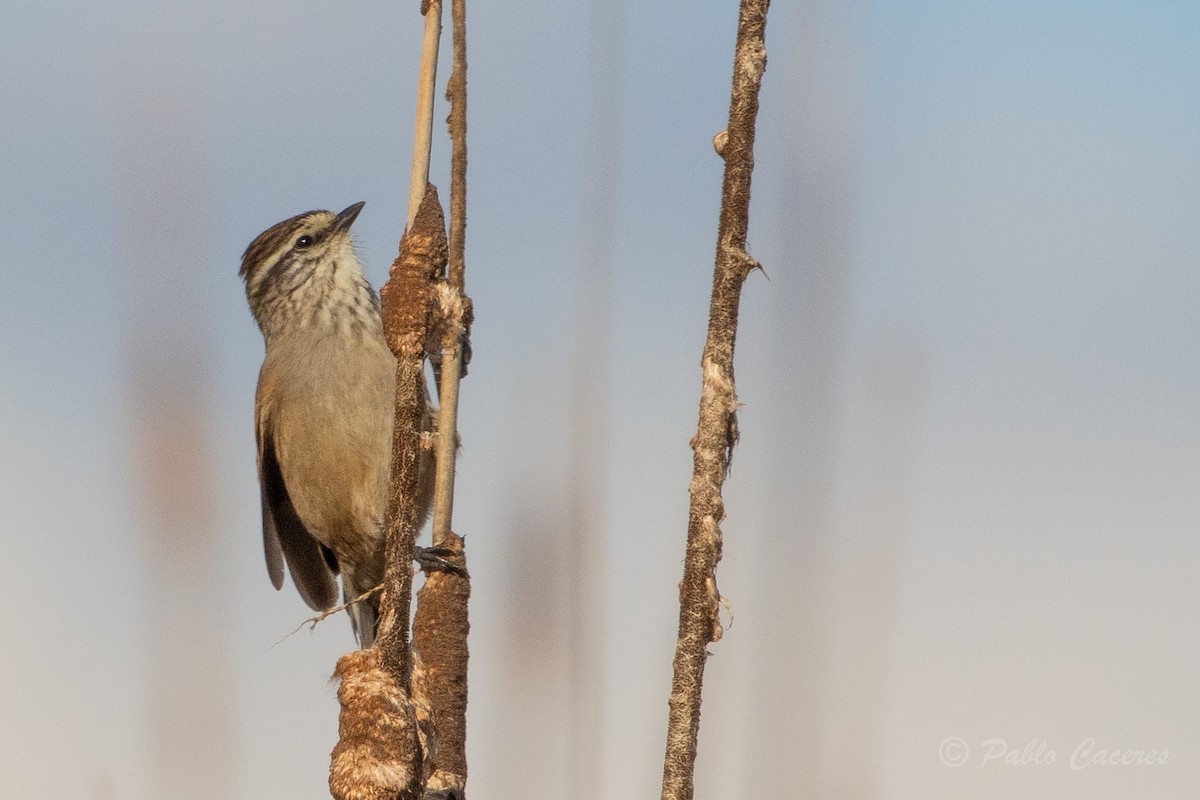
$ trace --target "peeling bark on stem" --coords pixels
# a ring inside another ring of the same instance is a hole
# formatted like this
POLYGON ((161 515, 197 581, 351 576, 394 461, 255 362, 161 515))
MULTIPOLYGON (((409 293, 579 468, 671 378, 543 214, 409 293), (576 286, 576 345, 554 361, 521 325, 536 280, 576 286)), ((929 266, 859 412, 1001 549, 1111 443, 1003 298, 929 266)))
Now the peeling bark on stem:
POLYGON ((702 390, 697 432, 693 440, 694 460, 684 573, 680 588, 679 632, 674 662, 662 790, 662 800, 692 800, 694 789, 694 769, 699 728, 702 683, 708 644, 720 638, 719 597, 714 572, 721 556, 724 509, 721 491, 737 436, 736 407, 733 360, 741 288, 747 275, 758 265, 745 253, 759 88, 766 65, 764 34, 769 0, 741 0, 727 135, 719 152, 726 160, 708 332, 702 358, 702 390))

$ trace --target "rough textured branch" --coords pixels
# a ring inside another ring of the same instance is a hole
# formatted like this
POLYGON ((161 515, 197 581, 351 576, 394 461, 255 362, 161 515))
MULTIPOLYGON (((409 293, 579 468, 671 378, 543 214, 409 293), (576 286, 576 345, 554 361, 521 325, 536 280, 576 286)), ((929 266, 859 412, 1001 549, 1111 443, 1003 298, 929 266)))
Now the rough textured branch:
POLYGON ((429 684, 442 744, 429 785, 429 789, 465 790, 467 767, 465 746, 466 724, 470 579, 467 572, 463 540, 449 529, 450 507, 453 501, 454 459, 457 447, 457 399, 459 379, 458 361, 464 338, 464 317, 467 307, 460 292, 450 282, 440 282, 435 290, 443 356, 437 448, 437 481, 435 492, 434 544, 450 553, 446 558, 462 569, 460 573, 441 571, 429 574, 418 596, 418 608, 414 622, 414 646, 423 656, 429 668, 429 684))
POLYGON ((381 292, 385 337, 397 360, 396 401, 388 520, 386 566, 378 641, 384 664, 408 689, 408 627, 412 580, 411 563, 418 520, 416 503, 421 442, 421 424, 425 407, 424 362, 427 341, 435 323, 436 302, 434 284, 445 268, 447 249, 444 219, 435 187, 429 184, 412 226, 402 239, 400 253, 381 292))
POLYGON ((335 677, 340 681, 339 741, 331 755, 330 790, 336 800, 413 800, 422 793, 432 754, 432 712, 417 690, 422 689, 407 636, 412 583, 411 563, 417 525, 418 470, 425 401, 423 365, 426 341, 434 321, 434 282, 445 267, 447 247, 441 210, 434 187, 429 185, 413 224, 401 241, 400 254, 392 266, 390 279, 382 290, 384 333, 397 360, 396 400, 386 546, 386 564, 378 635, 374 648, 349 654, 338 661, 335 677))
POLYGON ((435 462, 437 466, 434 501, 433 544, 451 554, 447 558, 461 568, 461 572, 436 572, 429 575, 419 594, 414 624, 413 643, 427 666, 430 697, 437 719, 440 745, 427 789, 451 793, 462 799, 467 778, 466 725, 470 583, 462 539, 451 531, 458 443, 457 413, 460 378, 464 375, 472 304, 465 296, 466 169, 467 163, 466 128, 467 81, 465 0, 452 0, 454 65, 446 91, 450 102, 451 172, 448 280, 438 284, 439 361, 435 361, 440 406, 435 462))
POLYGON ((418 595, 418 606, 414 621, 414 647, 425 663, 429 698, 436 715, 439 743, 432 774, 427 785, 428 790, 465 790, 467 771, 465 743, 466 729, 468 642, 469 624, 467 610, 470 593, 470 581, 466 573, 466 562, 462 539, 452 533, 440 546, 451 553, 446 558, 462 569, 462 573, 442 571, 430 573, 418 595))
POLYGON ((745 253, 759 88, 766 65, 764 34, 769 0, 741 0, 728 128, 720 144, 714 143, 725 162, 725 168, 708 333, 702 359, 702 389, 697 432, 693 440, 694 462, 684 575, 680 588, 679 633, 674 661, 662 793, 663 800, 690 800, 694 794, 693 777, 699 727, 702 681, 708 644, 720 638, 719 610, 720 600, 714 573, 721 555, 724 508, 721 492, 737 435, 733 358, 741 288, 747 275, 757 264, 745 253))

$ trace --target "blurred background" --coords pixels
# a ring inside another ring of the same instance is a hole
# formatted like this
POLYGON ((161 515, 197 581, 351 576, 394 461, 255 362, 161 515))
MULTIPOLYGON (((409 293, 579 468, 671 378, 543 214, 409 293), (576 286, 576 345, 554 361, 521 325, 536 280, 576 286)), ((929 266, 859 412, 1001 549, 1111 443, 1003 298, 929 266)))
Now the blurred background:
MULTIPOLYGON (((1200 590, 1200 322, 1200 6, 1187 2, 813 2, 771 9, 749 248, 765 267, 745 287, 737 359, 741 439, 726 492, 725 555, 717 578, 734 617, 708 664, 697 798, 1162 798, 1191 796, 1200 774, 1200 590), (1149 764, 1094 764, 1127 751, 1158 751, 1149 764)), ((368 202, 356 227, 360 253, 376 286, 384 280, 404 221, 421 21, 412 2, 93 3, 11 0, 0 33, 0 155, 5 199, 0 221, 0 541, 8 574, 0 584, 0 794, 9 799, 324 798, 338 705, 328 675, 353 638, 340 617, 280 641, 310 614, 292 588, 273 592, 263 567, 250 409, 263 346, 236 275, 242 250, 264 228, 299 211, 368 202)), ((722 168, 709 143, 727 114, 736 2, 534 2, 515 7, 470 6, 470 150, 467 290, 475 301, 474 362, 463 388, 456 530, 467 536, 473 580, 469 749, 473 795, 492 798, 651 797, 658 795, 698 392, 722 168)), ((448 199, 448 147, 439 103, 434 180, 448 199)))

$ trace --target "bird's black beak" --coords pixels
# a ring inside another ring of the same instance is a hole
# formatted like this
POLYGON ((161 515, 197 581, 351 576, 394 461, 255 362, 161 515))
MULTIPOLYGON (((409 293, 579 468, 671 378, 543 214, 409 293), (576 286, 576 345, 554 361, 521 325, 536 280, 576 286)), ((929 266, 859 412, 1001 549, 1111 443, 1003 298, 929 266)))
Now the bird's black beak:
POLYGON ((350 206, 337 215, 331 227, 331 233, 335 234, 347 232, 365 205, 365 201, 361 201, 350 206))

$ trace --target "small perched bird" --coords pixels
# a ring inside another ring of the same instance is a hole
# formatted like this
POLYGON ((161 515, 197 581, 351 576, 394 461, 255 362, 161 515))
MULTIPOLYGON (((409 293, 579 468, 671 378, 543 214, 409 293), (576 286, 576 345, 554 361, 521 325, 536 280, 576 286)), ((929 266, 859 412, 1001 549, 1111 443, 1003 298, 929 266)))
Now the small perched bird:
MULTIPOLYGON (((385 520, 391 455, 396 362, 384 338, 378 296, 365 278, 349 230, 365 204, 361 201, 340 212, 311 211, 280 222, 260 234, 245 251, 240 269, 251 310, 265 340, 265 354, 257 385, 255 415, 265 554, 270 581, 279 590, 286 564, 303 599, 315 610, 329 610, 337 600, 336 574, 340 573, 347 602, 380 584, 384 575, 385 520)), ((351 622, 363 648, 375 641, 379 595, 350 607, 351 622)), ((418 521, 426 519, 432 495, 433 455, 427 448, 422 453, 418 521)), ((435 411, 426 404, 427 431, 433 429, 435 411)))

